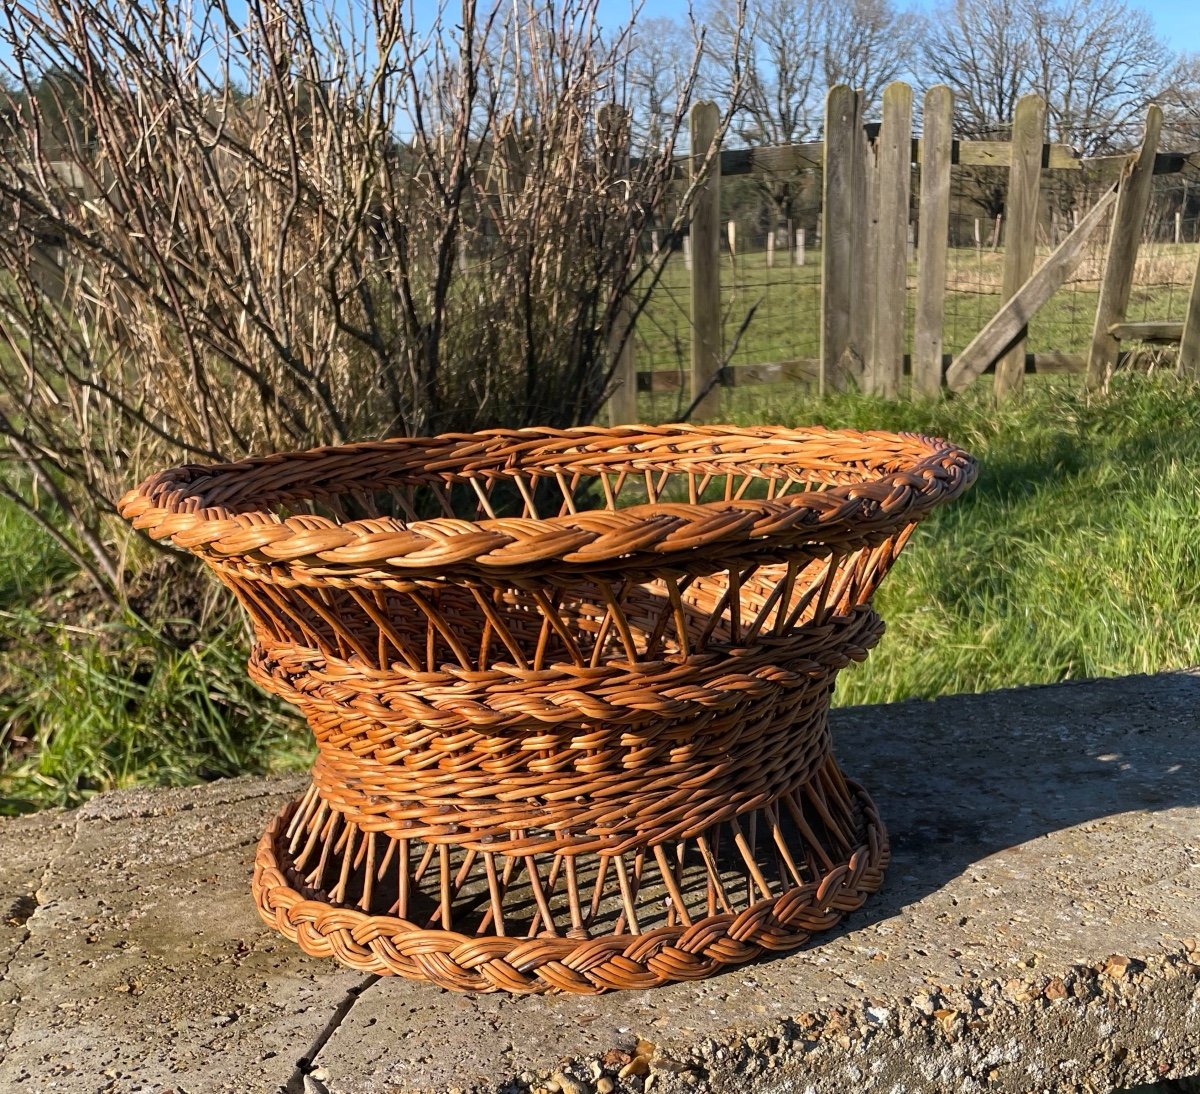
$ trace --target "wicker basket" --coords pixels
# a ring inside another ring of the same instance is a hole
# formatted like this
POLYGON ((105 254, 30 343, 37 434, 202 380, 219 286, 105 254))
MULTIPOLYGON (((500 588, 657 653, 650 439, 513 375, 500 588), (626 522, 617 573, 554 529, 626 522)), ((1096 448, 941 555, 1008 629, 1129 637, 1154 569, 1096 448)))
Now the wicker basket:
POLYGON ((837 670, 864 657, 883 631, 869 600, 919 519, 973 481, 973 460, 947 442, 914 435, 758 428, 669 426, 487 432, 361 444, 160 472, 122 500, 119 511, 137 527, 199 555, 234 593, 254 623, 251 677, 304 712, 319 745, 309 790, 271 822, 256 852, 253 892, 263 919, 306 950, 367 972, 400 974, 460 990, 598 992, 703 977, 766 952, 792 949, 836 922, 878 888, 889 857, 886 835, 867 793, 843 776, 831 754, 826 715, 837 670))

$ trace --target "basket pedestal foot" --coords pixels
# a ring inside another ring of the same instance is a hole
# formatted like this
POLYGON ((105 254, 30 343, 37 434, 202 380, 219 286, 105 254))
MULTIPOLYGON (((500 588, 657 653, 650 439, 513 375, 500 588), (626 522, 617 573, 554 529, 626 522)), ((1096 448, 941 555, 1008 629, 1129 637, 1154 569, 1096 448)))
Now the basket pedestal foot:
POLYGON ((767 805, 649 847, 531 851, 529 830, 514 833, 512 853, 501 839, 472 843, 402 837, 393 825, 375 830, 328 807, 314 788, 275 817, 259 841, 252 888, 262 919, 312 955, 333 958, 360 971, 426 980, 451 990, 529 992, 556 990, 587 994, 703 978, 768 952, 792 950, 833 925, 880 887, 889 856, 886 832, 866 791, 843 777, 830 756, 808 782, 767 805))

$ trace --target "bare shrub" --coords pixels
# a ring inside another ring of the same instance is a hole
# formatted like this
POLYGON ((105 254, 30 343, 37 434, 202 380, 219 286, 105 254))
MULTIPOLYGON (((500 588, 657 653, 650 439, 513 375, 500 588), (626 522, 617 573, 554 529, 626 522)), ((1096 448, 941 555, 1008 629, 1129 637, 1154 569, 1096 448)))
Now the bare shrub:
POLYGON ((252 0, 236 9, 220 0, 178 5, 132 0, 31 0, 6 7, 8 51, 0 180, 4 222, 0 237, 0 457, 19 463, 27 474, 0 478, 0 491, 53 526, 107 594, 120 598, 127 565, 112 505, 126 487, 160 466, 391 434, 533 424, 568 425, 592 419, 608 395, 621 315, 641 310, 667 257, 644 254, 638 239, 655 211, 671 207, 678 233, 691 201, 679 188, 673 152, 693 90, 694 62, 670 110, 656 119, 654 147, 629 148, 627 71, 632 27, 601 35, 594 0, 517 0, 485 9, 470 0, 418 32, 399 0, 313 8, 309 0, 252 0))

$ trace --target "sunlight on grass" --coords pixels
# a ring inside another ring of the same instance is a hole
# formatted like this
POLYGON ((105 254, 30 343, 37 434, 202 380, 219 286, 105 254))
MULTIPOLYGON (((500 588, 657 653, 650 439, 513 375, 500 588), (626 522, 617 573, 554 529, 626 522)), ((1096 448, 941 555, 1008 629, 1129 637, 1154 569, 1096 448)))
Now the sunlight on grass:
MULTIPOLYGON (((71 572, 71 562, 48 534, 6 498, 0 498, 0 611, 23 603, 43 590, 53 581, 71 572)), ((0 639, 5 634, 0 615, 0 639)))
POLYGON ((96 791, 138 784, 177 785, 220 776, 306 767, 311 758, 309 740, 296 719, 253 686, 244 673, 245 642, 239 625, 229 625, 208 640, 179 650, 119 621, 108 621, 109 610, 91 611, 101 622, 81 618, 75 602, 64 598, 63 582, 73 574, 70 561, 47 534, 7 501, 0 499, 0 815, 57 805, 76 805, 96 791))
MULTIPOLYGON (((721 265, 723 343, 727 352, 741 332, 730 361, 734 364, 757 364, 818 357, 819 347, 821 252, 810 248, 804 267, 793 265, 789 252, 780 252, 769 269, 764 252, 741 255, 734 266, 725 255, 721 265), (755 316, 743 332, 740 327, 751 308, 755 316)), ((635 339, 637 367, 645 371, 688 369, 691 333, 690 275, 680 254, 669 260, 660 283, 638 321, 635 339)), ((945 353, 959 353, 1000 308, 1004 251, 950 248, 945 303, 945 353)), ((1032 352, 1082 353, 1088 349, 1098 298, 1104 251, 1098 240, 1070 281, 1039 310, 1030 323, 1028 350, 1032 352)), ((1196 262, 1197 245, 1152 244, 1141 249, 1128 311, 1129 321, 1182 319, 1196 262)), ((916 296, 916 263, 912 263, 908 272, 906 352, 910 352, 916 296)), ((1043 259, 1050 251, 1043 246, 1038 253, 1043 259)))
POLYGON ((89 636, 10 614, 4 633, 8 653, 0 705, 0 725, 7 757, 0 771, 0 813, 16 813, 55 804, 74 805, 100 790, 139 785, 180 785, 223 776, 305 768, 311 761, 311 747, 298 719, 257 689, 246 677, 242 637, 232 628, 182 650, 163 645, 140 632, 115 623, 89 636))
POLYGON ((927 403, 893 404, 856 395, 824 400, 735 392, 725 412, 734 421, 908 430, 947 436, 970 450, 981 462, 981 476, 971 492, 921 525, 876 599, 889 631, 864 665, 840 677, 839 703, 881 702, 1083 677, 1157 671, 1200 663, 1200 389, 1167 376, 1120 375, 1108 395, 1086 398, 1075 383, 1038 383, 1018 402, 998 411, 982 386, 964 398, 927 403))

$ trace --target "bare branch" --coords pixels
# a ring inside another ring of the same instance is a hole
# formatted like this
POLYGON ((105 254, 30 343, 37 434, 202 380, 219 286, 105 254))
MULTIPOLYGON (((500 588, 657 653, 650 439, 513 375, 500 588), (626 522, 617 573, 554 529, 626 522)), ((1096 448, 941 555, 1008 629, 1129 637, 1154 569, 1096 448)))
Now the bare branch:
POLYGON ((692 190, 679 191, 673 155, 697 81, 698 57, 674 62, 670 93, 656 96, 652 125, 631 127, 633 170, 618 180, 599 149, 594 119, 601 104, 637 107, 633 35, 627 25, 602 33, 595 0, 492 0, 439 11, 419 30, 400 0, 248 0, 248 4, 174 5, 131 0, 13 0, 0 23, 0 216, 0 312, 11 350, 0 369, 0 460, 14 460, 54 485, 61 530, 100 583, 119 596, 124 530, 107 516, 123 490, 161 465, 392 433, 587 421, 603 403, 612 380, 612 326, 641 311, 664 267, 637 244, 651 222, 676 235, 686 222, 692 190))

